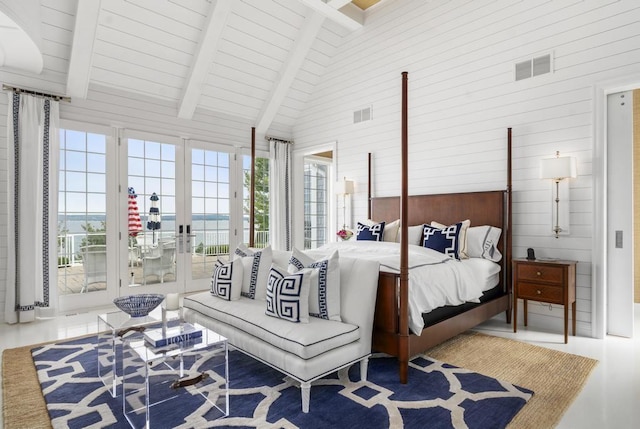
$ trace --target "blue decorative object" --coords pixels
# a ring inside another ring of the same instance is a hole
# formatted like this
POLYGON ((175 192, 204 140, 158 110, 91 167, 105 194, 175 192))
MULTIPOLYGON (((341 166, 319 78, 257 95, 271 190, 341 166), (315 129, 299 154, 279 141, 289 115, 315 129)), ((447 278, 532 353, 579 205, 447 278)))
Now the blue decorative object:
POLYGON ((356 240, 375 241, 383 242, 383 234, 385 226, 385 222, 381 222, 370 226, 365 225, 359 222, 358 221, 357 228, 357 233, 356 240))
MULTIPOLYGON (((284 381, 281 373, 235 349, 228 354, 229 377, 231 381, 229 420, 244 427, 255 427, 257 421, 263 426, 280 426, 310 428, 336 427, 377 429, 389 427, 392 416, 396 427, 413 428, 453 428, 455 420, 463 421, 468 428, 504 428, 532 396, 532 391, 464 369, 457 368, 421 355, 413 359, 410 367, 409 384, 400 384, 397 373, 397 359, 379 356, 370 358, 367 383, 358 388, 359 365, 353 365, 344 379, 335 373, 328 375, 313 387, 313 400, 309 414, 301 413, 299 405, 300 396, 299 387, 293 383, 284 381), (267 393, 275 397, 267 398, 267 393)), ((125 429, 131 428, 122 412, 122 398, 109 396, 99 378, 95 353, 96 337, 90 336, 64 343, 44 345, 33 350, 33 358, 53 426, 75 428, 96 426, 125 429), (74 412, 69 412, 70 403, 74 406, 74 412)), ((177 402, 155 408, 156 415, 166 428, 188 425, 184 422, 202 422, 198 427, 214 427, 222 424, 208 407, 202 407, 202 396, 186 390, 177 402)), ((206 359, 185 359, 185 370, 192 374, 207 372, 220 374, 225 365, 223 353, 218 353, 206 359)), ((159 362, 156 383, 166 376, 164 362, 159 362)))
POLYGON ((131 295, 118 297, 113 300, 114 304, 121 310, 133 317, 143 317, 147 315, 161 303, 164 299, 164 294, 138 294, 136 295, 131 295))
POLYGON ((458 223, 441 229, 427 224, 425 224, 423 228, 423 247, 432 249, 445 254, 456 259, 460 259, 459 252, 459 242, 458 237, 462 228, 462 223, 458 223))

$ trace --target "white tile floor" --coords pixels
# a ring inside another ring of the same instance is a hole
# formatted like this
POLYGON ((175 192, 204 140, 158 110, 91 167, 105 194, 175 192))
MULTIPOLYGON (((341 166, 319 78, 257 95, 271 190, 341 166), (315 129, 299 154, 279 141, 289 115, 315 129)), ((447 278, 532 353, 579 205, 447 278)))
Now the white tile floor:
MULTIPOLYGON (((612 337, 601 340, 579 337, 570 337, 568 345, 563 343, 563 336, 559 333, 541 332, 519 327, 517 335, 513 333, 511 327, 505 324, 502 319, 489 321, 478 328, 482 332, 528 342, 540 346, 590 357, 600 361, 584 388, 562 419, 558 427, 562 429, 623 429, 640 427, 640 305, 635 306, 635 328, 636 340, 612 337)), ((0 350, 52 340, 68 338, 96 332, 97 328, 96 315, 105 309, 44 320, 28 324, 12 326, 0 323, 0 350)), ((0 414, 0 428, 4 425, 0 414)))

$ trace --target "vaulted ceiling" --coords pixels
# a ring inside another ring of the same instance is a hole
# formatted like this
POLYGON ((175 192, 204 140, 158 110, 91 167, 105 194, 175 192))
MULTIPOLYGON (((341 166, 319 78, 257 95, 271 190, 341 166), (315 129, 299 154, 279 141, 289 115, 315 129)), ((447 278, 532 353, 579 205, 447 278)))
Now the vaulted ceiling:
POLYGON ((257 133, 265 133, 273 122, 288 127, 293 125, 343 39, 365 25, 366 9, 380 0, 288 0, 41 0, 43 74, 52 73, 63 81, 65 94, 73 98, 86 98, 90 87, 109 87, 175 102, 178 117, 190 119, 198 108, 247 119, 256 124, 257 133))

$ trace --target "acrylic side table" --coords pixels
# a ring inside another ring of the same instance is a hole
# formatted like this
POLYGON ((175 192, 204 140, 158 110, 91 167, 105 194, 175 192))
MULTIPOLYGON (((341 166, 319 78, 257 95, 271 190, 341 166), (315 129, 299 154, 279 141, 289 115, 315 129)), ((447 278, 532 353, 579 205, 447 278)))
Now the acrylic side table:
MULTIPOLYGON (((146 316, 142 317, 132 317, 121 311, 116 311, 98 315, 97 353, 98 357, 98 373, 99 377, 108 389, 112 397, 117 397, 117 389, 121 373, 121 349, 123 340, 131 340, 135 338, 142 338, 142 332, 149 326, 162 323, 162 312, 165 310, 159 307, 146 316)), ((166 311, 166 321, 171 322, 178 321, 181 317, 180 309, 175 311, 166 311)))
POLYGON ((185 423, 178 415, 166 410, 194 409, 207 408, 207 420, 229 416, 228 371, 228 347, 226 338, 198 324, 193 325, 202 331, 202 336, 182 342, 156 348, 140 337, 123 343, 123 376, 122 380, 123 400, 123 413, 133 428, 141 428, 160 427, 158 421, 162 427, 174 427, 185 423))

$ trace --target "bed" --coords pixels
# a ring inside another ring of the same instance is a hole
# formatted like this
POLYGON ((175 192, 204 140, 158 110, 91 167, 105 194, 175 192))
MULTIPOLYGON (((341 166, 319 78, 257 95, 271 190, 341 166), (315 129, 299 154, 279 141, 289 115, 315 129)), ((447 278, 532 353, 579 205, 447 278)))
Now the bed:
POLYGON ((410 358, 503 312, 507 323, 511 322, 511 217, 511 129, 507 129, 507 182, 504 189, 494 191, 412 196, 408 196, 408 156, 407 103, 408 73, 402 72, 401 179, 401 196, 376 198, 372 197, 371 154, 369 158, 369 204, 368 217, 377 221, 391 222, 400 219, 400 273, 381 272, 379 277, 372 344, 373 350, 394 356, 398 358, 400 382, 406 383, 408 378, 408 363, 410 358), (486 293, 480 303, 468 303, 458 306, 447 306, 423 315, 425 326, 421 333, 412 333, 409 328, 409 283, 408 226, 434 222, 452 224, 469 218, 471 225, 491 225, 502 229, 502 236, 498 248, 502 254, 500 280, 498 285, 486 293))

